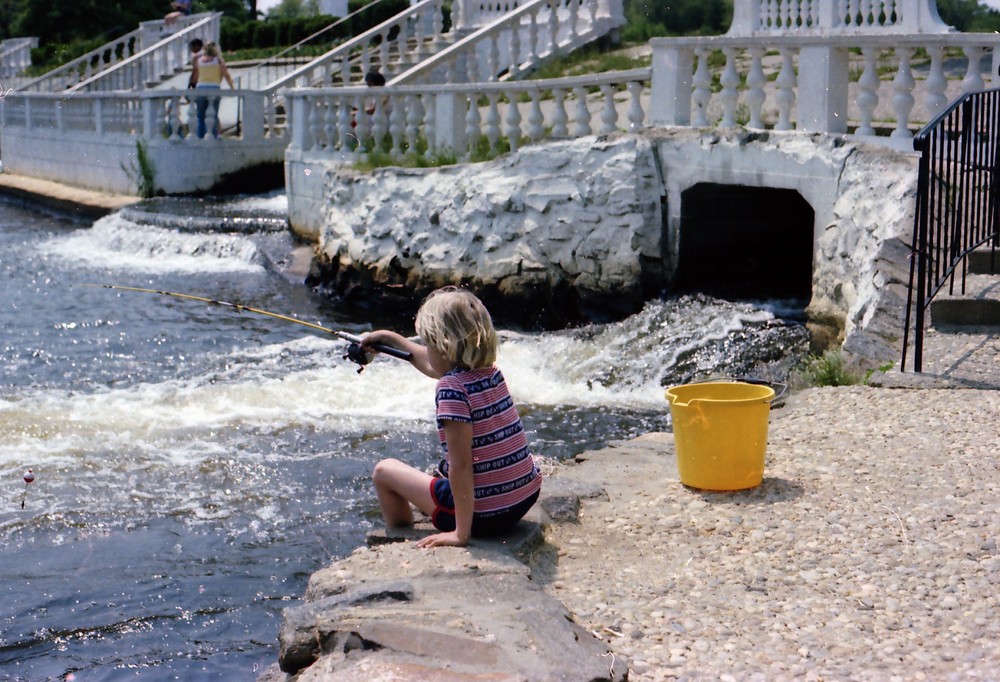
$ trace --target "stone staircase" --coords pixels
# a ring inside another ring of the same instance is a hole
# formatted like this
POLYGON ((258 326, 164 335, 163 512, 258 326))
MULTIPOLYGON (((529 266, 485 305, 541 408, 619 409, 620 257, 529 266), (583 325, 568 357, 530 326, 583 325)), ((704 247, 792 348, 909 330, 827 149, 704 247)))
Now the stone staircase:
POLYGON ((939 331, 964 331, 970 328, 993 329, 1000 332, 1000 250, 994 251, 986 246, 970 253, 968 261, 968 269, 963 293, 961 277, 956 276, 953 289, 943 288, 931 302, 930 310, 932 326, 939 331))

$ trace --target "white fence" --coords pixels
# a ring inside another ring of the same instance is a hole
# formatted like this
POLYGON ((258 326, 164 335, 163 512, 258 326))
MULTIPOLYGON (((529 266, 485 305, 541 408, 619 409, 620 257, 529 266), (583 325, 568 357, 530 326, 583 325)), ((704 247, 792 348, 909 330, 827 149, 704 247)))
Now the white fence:
POLYGON ((750 128, 794 129, 828 133, 852 133, 906 149, 915 129, 935 116, 950 101, 963 92, 978 90, 997 82, 1000 36, 989 34, 952 34, 831 36, 821 39, 805 36, 710 37, 653 39, 653 65, 652 124, 706 127, 744 125, 750 128), (710 65, 714 55, 722 55, 722 66, 715 75, 710 65), (876 137, 877 128, 892 127, 891 138, 876 137), (962 73, 947 73, 946 62, 961 64, 962 73))
POLYGON ((210 104, 216 96, 222 101, 218 113, 210 106, 206 109, 205 127, 212 131, 217 116, 226 136, 216 140, 210 133, 202 139, 193 134, 197 127, 196 98, 193 90, 165 90, 135 93, 79 93, 71 95, 50 93, 10 94, 0 102, 0 143, 5 171, 97 190, 133 194, 139 190, 137 147, 143 145, 154 170, 153 190, 168 193, 186 193, 208 190, 225 175, 262 163, 281 163, 287 142, 282 136, 270 136, 263 123, 266 96, 258 92, 219 90, 206 98, 210 104))
POLYGON ((346 158, 380 149, 397 158, 416 151, 430 157, 440 152, 453 153, 460 159, 470 159, 482 143, 496 153, 503 138, 505 148, 516 150, 525 143, 639 129, 647 122, 641 99, 650 77, 649 68, 630 71, 546 80, 424 86, 390 86, 374 90, 360 87, 291 91, 286 96, 292 119, 291 149, 346 158))
POLYGON ((7 78, 18 76, 31 66, 31 49, 38 46, 38 37, 29 37, 27 38, 13 38, 0 41, 0 77, 7 78))

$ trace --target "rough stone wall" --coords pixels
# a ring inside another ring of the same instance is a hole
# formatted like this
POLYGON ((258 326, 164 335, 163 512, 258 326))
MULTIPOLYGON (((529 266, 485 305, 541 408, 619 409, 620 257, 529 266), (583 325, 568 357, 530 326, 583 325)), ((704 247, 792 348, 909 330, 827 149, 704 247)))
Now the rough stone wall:
POLYGON ((430 169, 385 169, 363 174, 337 163, 325 165, 319 242, 311 280, 342 296, 371 299, 373 291, 382 304, 412 306, 430 290, 445 284, 472 284, 501 321, 551 328, 580 320, 605 320, 638 312, 644 301, 669 286, 675 265, 677 239, 697 225, 681 225, 681 193, 700 182, 797 190, 814 209, 814 244, 812 297, 808 309, 813 328, 828 329, 828 337, 869 366, 897 359, 903 325, 918 157, 843 137, 792 132, 704 131, 682 128, 533 145, 491 162, 430 169))
POLYGON ((534 321, 548 327, 579 319, 606 319, 635 312, 662 282, 660 179, 651 143, 639 135, 579 139, 529 147, 491 162, 431 169, 384 169, 362 174, 340 166, 328 169, 324 184, 328 200, 318 242, 322 272, 316 274, 337 293, 350 294, 355 288, 413 292, 415 297, 444 284, 469 283, 494 304, 512 310, 533 310, 534 321))

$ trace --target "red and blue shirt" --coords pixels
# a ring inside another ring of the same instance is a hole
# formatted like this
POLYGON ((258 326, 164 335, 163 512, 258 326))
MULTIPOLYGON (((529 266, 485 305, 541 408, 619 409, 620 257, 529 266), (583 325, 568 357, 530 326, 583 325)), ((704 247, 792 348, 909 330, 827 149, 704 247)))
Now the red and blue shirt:
POLYGON ((525 500, 541 488, 541 477, 531 453, 526 435, 501 371, 495 365, 489 368, 452 370, 438 380, 436 392, 436 413, 439 438, 447 459, 448 455, 443 421, 472 423, 472 440, 474 511, 480 513, 497 511, 509 508, 525 500))

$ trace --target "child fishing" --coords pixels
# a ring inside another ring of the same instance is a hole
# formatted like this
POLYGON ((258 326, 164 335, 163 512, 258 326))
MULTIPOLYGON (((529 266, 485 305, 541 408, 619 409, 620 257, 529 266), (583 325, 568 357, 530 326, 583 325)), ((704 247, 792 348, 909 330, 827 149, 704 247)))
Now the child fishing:
POLYGON ((495 364, 499 342, 489 313, 479 299, 468 290, 446 286, 429 294, 419 309, 415 321, 416 332, 425 345, 421 345, 389 330, 375 330, 364 337, 363 348, 374 352, 380 344, 409 352, 411 365, 424 374, 437 380, 435 404, 438 435, 446 456, 434 477, 393 458, 380 461, 375 467, 373 478, 384 521, 391 527, 413 525, 412 505, 428 515, 439 533, 425 537, 416 544, 421 547, 465 546, 472 537, 494 536, 510 530, 537 500, 542 482, 519 417, 501 371, 495 364))

